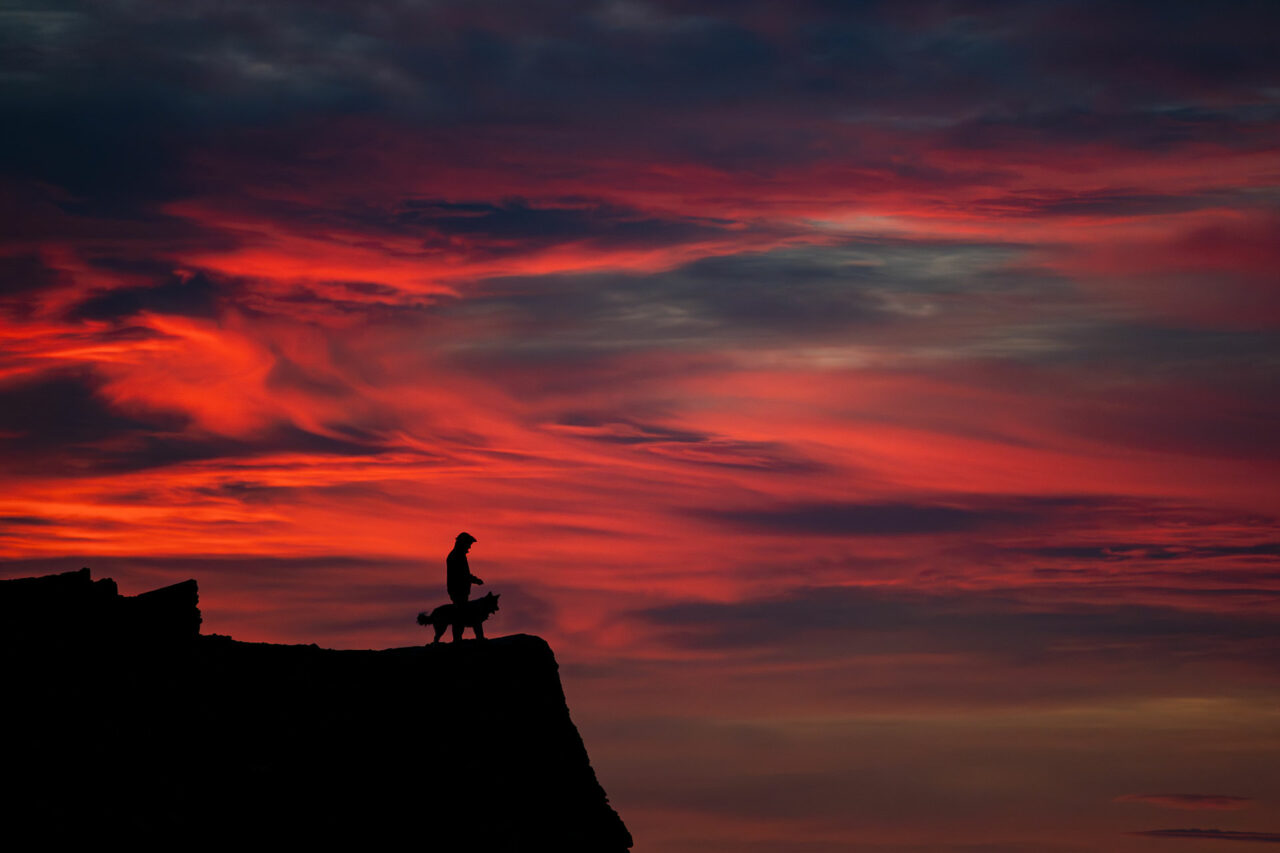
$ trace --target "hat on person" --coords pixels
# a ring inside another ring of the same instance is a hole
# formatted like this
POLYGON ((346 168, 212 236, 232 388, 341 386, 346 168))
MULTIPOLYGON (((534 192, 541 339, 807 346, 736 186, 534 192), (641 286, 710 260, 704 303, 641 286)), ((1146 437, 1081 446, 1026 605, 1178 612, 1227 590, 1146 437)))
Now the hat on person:
POLYGON ((461 532, 456 536, 456 541, 461 542, 477 542, 476 538, 466 532, 461 532))

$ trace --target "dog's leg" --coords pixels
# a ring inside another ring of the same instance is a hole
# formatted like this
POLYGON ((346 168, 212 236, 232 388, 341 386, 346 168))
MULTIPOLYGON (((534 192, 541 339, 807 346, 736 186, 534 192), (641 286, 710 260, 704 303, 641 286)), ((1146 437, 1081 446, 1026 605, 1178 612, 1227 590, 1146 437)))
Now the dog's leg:
POLYGON ((453 634, 453 639, 455 643, 461 641, 463 636, 464 624, 460 621, 455 621, 452 626, 453 634))
POLYGON ((444 632, 446 626, 445 623, 438 622, 433 625, 435 632, 433 643, 438 643, 444 632))
POLYGON ((481 640, 485 639, 481 622, 476 622, 473 627, 475 632, 476 638, 481 640))

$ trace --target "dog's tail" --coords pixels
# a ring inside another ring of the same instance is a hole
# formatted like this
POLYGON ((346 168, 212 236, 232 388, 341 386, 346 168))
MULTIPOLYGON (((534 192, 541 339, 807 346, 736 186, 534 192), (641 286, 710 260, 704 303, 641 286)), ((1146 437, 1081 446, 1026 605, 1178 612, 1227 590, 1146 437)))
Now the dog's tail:
POLYGON ((420 612, 417 617, 417 623, 422 626, 432 625, 428 612, 420 612))

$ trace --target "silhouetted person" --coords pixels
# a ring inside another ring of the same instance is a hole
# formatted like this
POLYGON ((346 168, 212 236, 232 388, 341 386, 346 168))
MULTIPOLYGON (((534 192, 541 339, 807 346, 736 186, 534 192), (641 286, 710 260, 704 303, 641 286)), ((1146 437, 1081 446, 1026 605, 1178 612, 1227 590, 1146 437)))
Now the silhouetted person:
MULTIPOLYGON (((483 585, 483 580, 471 574, 466 556, 472 544, 477 540, 468 533, 462 532, 456 537, 454 549, 447 555, 447 591, 452 602, 459 607, 459 612, 463 612, 473 583, 483 585)), ((453 625, 454 641, 461 640, 463 626, 460 622, 453 625)))

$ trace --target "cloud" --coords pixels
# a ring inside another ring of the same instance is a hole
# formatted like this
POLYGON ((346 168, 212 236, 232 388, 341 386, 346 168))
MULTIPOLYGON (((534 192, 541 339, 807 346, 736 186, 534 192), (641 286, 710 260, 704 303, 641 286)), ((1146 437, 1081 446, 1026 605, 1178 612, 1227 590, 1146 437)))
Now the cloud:
MULTIPOLYGON (((1251 131, 1274 128, 1280 116, 1273 108, 1214 111, 1180 109, 1138 101, 1121 110, 1074 105, 1040 106, 1016 112, 988 112, 968 120, 957 121, 942 133, 947 145, 964 150, 1034 149, 1038 147, 1054 150, 1066 145, 1112 145, 1137 151, 1165 152, 1196 144, 1255 145, 1251 131)), ((1093 208, 1092 212, 1118 212, 1128 208, 1131 213, 1171 213, 1200 206, 1193 192, 1189 203, 1147 194, 1116 194, 1109 202, 1107 197, 1116 191, 1106 190, 1042 200, 1040 206, 1023 196, 1029 213, 1068 213, 1093 208)), ((998 206, 1017 203, 1013 198, 993 200, 998 206)))
MULTIPOLYGON (((936 187, 963 174, 990 194, 992 174, 1014 175, 1005 153, 1066 140, 1144 151, 1205 143, 1239 147, 1264 145, 1277 116, 1263 93, 1278 69, 1262 36, 1276 27, 1275 13, 1258 4, 1231 3, 1209 15, 1184 3, 1155 17, 1113 4, 997 4, 983 9, 939 7, 907 14, 879 5, 796 4, 785 16, 763 15, 755 4, 702 6, 679 3, 560 5, 539 16, 513 2, 490 4, 393 2, 371 9, 280 2, 267 14, 250 2, 170 7, 153 15, 121 0, 91 4, 30 4, 0 21, 6 46, 0 97, 12 127, 0 142, 0 171, 27 184, 58 188, 57 206, 74 215, 144 221, 174 199, 225 192, 267 207, 266 195, 223 186, 210 152, 235 162, 241 181, 263 163, 263 178, 300 168, 312 179, 342 171, 340 133, 367 121, 351 152, 368 173, 370 129, 403 128, 420 141, 415 155, 438 174, 497 144, 504 165, 563 159, 548 178, 562 184, 607 162, 650 186, 690 163, 771 182, 779 171, 820 163, 839 164, 827 189, 857 201, 869 186, 936 187), (953 147, 994 151, 990 164, 948 162, 935 143, 949 141, 953 147), (299 157, 320 139, 315 157, 299 157)), ((648 212, 618 216, 610 202, 589 215, 457 189, 401 208, 446 239, 470 236, 475 226, 529 240, 584 227, 603 245, 688 238, 687 230, 715 226, 714 218, 673 222, 648 212)), ((1147 210, 1163 195, 1139 185, 1045 188, 1047 204, 1098 203, 1147 210)))
POLYGON ((1237 810, 1247 808, 1255 803, 1254 798, 1222 795, 1188 794, 1127 794, 1116 797, 1112 802, 1140 802, 1176 810, 1237 810))
MULTIPOLYGON (((59 523, 55 520, 47 517, 35 516, 0 515, 0 537, 6 537, 18 539, 27 539, 31 534, 31 528, 53 528, 59 523)), ((56 534, 50 531, 49 536, 56 538, 56 534)))
POLYGON ((215 317, 220 292, 230 288, 228 284, 215 282, 206 273, 172 273, 159 285, 140 287, 123 287, 95 292, 69 309, 66 315, 68 320, 122 320, 144 311, 195 317, 215 317))
POLYGON ((1177 664, 1180 655, 1259 664, 1280 649, 1280 627, 1264 616, 1134 603, 1081 603, 1068 595, 1059 600, 1030 596, 1028 592, 930 592, 902 588, 862 586, 811 588, 730 603, 694 602, 672 604, 632 612, 631 617, 664 633, 667 641, 676 647, 707 650, 757 650, 763 654, 795 657, 840 655, 961 654, 1009 662, 1090 661, 1115 663, 1129 658, 1164 667, 1177 664))
POLYGON ((568 662, 594 669, 595 722, 647 703, 788 728, 892 706, 897 726, 940 726, 937 741, 904 736, 871 768, 858 761, 885 738, 885 721, 854 719, 863 741, 835 758, 825 737, 802 762, 786 736, 767 741, 738 774, 713 723, 677 746, 659 737, 637 751, 652 774, 653 845, 1043 850, 1044 806, 1085 816, 1059 846, 1090 848, 1088 776, 1122 752, 1148 748, 1124 790, 1155 791, 1168 762, 1192 762, 1201 778, 1238 779, 1265 736, 1227 696, 1271 697, 1276 683, 1276 516, 1277 256, 1278 5, 1253 2, 760 3, 389 0, 377 4, 35 0, 0 14, 0 423, 4 573, 95 566, 141 591, 191 573, 201 580, 208 620, 255 639, 354 644, 422 642, 411 615, 437 593, 440 555, 422 573, 421 544, 469 528, 492 544, 504 626, 549 632, 568 662), (1208 756, 1193 737, 1226 721, 1229 746, 1208 756), (978 749, 967 708, 1001 712, 978 749), (619 689, 627 660, 645 673, 619 689), (1027 738, 1052 742, 1029 761, 1027 738), (971 750, 938 771, 937 755, 971 750), (701 775, 670 773, 673 758, 701 775))
POLYGON ((52 519, 36 516, 0 516, 0 524, 10 525, 43 526, 51 525, 56 523, 52 519))
POLYGON ((1173 379, 1205 381, 1229 371, 1229 382, 1246 385, 1266 374, 1265 364, 1275 349, 1274 335, 1265 332, 1239 329, 1199 328, 1180 322, 1160 323, 1153 319, 1122 322, 1100 319, 1096 322, 1078 323, 1062 330, 1059 336, 1060 346, 1040 357, 1047 362, 1103 366, 1152 381, 1173 379))
POLYGON ((733 510, 707 509, 696 512, 703 518, 747 531, 757 531, 781 534, 829 536, 858 535, 909 535, 971 531, 986 527, 1015 524, 1026 520, 1028 516, 1002 509, 982 510, 923 504, 895 503, 864 504, 860 503, 807 503, 757 510, 749 509, 733 510))
POLYGON ((19 453, 33 450, 66 448, 85 445, 126 431, 167 426, 172 430, 181 429, 181 418, 160 416, 155 419, 145 420, 118 412, 97 392, 102 383, 88 370, 53 372, 8 382, 0 387, 0 432, 5 435, 10 447, 19 453))
MULTIPOLYGON (((1152 193, 1133 188, 1111 188, 1113 189, 1066 192, 1059 190, 1022 190, 1005 196, 975 200, 973 204, 995 215, 1020 217, 1033 216, 1053 217, 1072 216, 1099 218, 1143 216, 1180 213, 1199 209, 1229 205, 1233 200, 1228 194, 1218 193, 1152 193)), ((1247 204, 1249 199, 1246 193, 1240 192, 1237 199, 1247 204)))
POLYGON ((55 270, 47 266, 38 254, 28 252, 15 255, 0 256, 0 298, 18 295, 49 288, 62 283, 62 276, 55 270))
POLYGON ((104 382, 89 370, 47 372, 0 384, 0 429, 6 448, 4 467, 13 472, 64 476, 141 470, 189 461, 254 456, 283 452, 357 456, 373 455, 386 450, 372 435, 349 435, 345 438, 324 435, 281 420, 272 421, 238 438, 202 432, 182 412, 114 405, 102 391, 104 382))
POLYGON ((749 470, 764 470, 782 473, 811 473, 822 470, 823 466, 780 441, 746 441, 704 432, 675 428, 616 415, 579 412, 565 414, 546 427, 557 434, 594 442, 639 448, 648 453, 685 463, 712 465, 749 470))
POLYGON ((1271 843, 1280 843, 1280 833, 1240 831, 1209 829, 1189 828, 1187 829, 1164 829, 1130 832, 1125 834, 1137 836, 1160 838, 1206 839, 1213 840, 1271 843))
POLYGON ((746 532, 809 536, 896 536, 972 532, 1041 523, 1050 518, 1121 510, 1119 502, 1105 498, 1021 496, 993 497, 971 496, 950 502, 814 502, 786 503, 758 508, 691 509, 696 516, 746 532))
POLYGON ((1086 560, 1092 562, 1117 562, 1137 560, 1148 561, 1165 561, 1200 560, 1235 557, 1280 557, 1280 542, 1264 542, 1245 545, 1196 545, 1174 546, 1151 543, 1118 543, 1105 545, 1069 546, 1042 546, 1020 549, 1020 552, 1039 557, 1086 560))
POLYGON ((425 199, 408 199, 392 215, 393 225, 423 233, 426 248, 445 248, 458 241, 474 241, 479 249, 500 253, 529 250, 568 242, 588 241, 601 248, 640 247, 649 248, 722 236, 733 222, 691 218, 660 218, 634 210, 585 199, 573 205, 545 203, 534 206, 523 200, 507 200, 501 203, 472 202, 464 203, 425 199))
POLYGON ((622 272, 487 277, 467 288, 462 299, 441 302, 427 312, 432 318, 469 332, 466 355, 525 361, 533 357, 579 361, 589 354, 662 350, 690 353, 735 347, 777 349, 880 344, 912 337, 943 348, 956 338, 948 325, 954 321, 970 337, 974 319, 969 312, 983 313, 993 300, 1043 299, 1045 286, 1020 280, 1005 267, 1021 250, 994 244, 959 244, 942 241, 859 240, 830 245, 797 246, 717 254, 653 273, 622 272))

